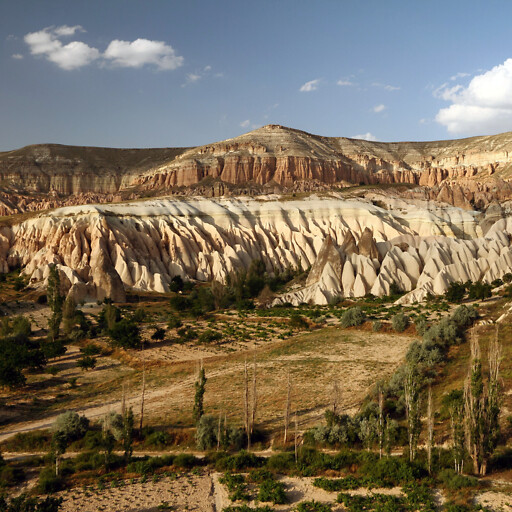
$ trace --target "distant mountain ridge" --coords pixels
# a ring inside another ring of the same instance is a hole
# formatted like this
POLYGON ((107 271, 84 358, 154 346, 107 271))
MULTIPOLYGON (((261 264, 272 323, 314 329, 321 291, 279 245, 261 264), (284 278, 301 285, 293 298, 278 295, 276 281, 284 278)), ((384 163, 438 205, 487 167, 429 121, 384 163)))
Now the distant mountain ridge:
POLYGON ((427 142, 377 142, 341 137, 325 137, 278 125, 268 125, 232 139, 191 148, 128 149, 102 148, 42 144, 0 153, 0 213, 6 214, 85 202, 110 202, 150 195, 154 196, 174 193, 211 196, 266 193, 277 191, 306 191, 332 189, 362 184, 406 184, 421 188, 422 197, 469 208, 475 206, 484 207, 494 200, 505 200, 512 197, 512 188, 508 180, 512 175, 512 132, 495 135, 453 140, 427 142))

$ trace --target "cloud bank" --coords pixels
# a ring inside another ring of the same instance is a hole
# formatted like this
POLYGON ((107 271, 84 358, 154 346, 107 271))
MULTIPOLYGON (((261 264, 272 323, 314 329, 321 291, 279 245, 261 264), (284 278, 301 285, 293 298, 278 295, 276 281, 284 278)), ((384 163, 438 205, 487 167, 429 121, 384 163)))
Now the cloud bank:
POLYGON ((70 26, 64 25, 57 27, 48 27, 36 32, 29 33, 24 36, 24 41, 28 46, 31 54, 35 56, 41 56, 65 70, 72 70, 84 67, 96 61, 107 62, 115 67, 134 68, 140 68, 147 65, 163 71, 168 70, 173 70, 183 65, 184 58, 177 55, 173 47, 162 41, 156 41, 140 38, 133 41, 112 40, 103 53, 99 50, 81 41, 74 41, 64 44, 60 39, 73 36, 78 32, 86 32, 81 25, 70 26))
POLYGON ((436 116, 436 121, 446 127, 448 132, 456 134, 463 133, 488 133, 512 130, 512 59, 508 59, 503 63, 484 73, 473 77, 469 84, 465 86, 458 84, 451 86, 446 83, 434 91, 435 97, 451 102, 450 106, 440 109, 436 116))

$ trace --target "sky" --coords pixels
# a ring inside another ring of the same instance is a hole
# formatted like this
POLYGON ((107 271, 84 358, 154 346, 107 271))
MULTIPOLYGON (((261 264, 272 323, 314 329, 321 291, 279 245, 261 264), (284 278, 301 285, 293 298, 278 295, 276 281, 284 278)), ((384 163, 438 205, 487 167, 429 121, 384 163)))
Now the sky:
POLYGON ((353 137, 382 141, 439 140, 512 131, 512 1, 442 0, 105 0, 0 0, 0 152, 31 144, 44 143, 115 147, 171 147, 196 146, 233 137, 267 124, 280 124, 320 135, 353 137))

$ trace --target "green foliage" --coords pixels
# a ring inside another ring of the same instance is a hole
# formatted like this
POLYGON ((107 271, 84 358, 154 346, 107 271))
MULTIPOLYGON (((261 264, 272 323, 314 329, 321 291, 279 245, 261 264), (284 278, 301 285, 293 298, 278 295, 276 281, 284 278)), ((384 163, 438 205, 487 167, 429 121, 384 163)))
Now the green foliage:
POLYGON ((297 313, 290 316, 289 324, 292 329, 308 329, 309 325, 306 319, 302 316, 297 313))
POLYGON ((341 325, 346 328, 347 327, 356 326, 360 325, 364 322, 365 318, 365 314, 360 307, 353 307, 346 310, 343 314, 341 318, 341 325))
POLYGON ((268 469, 264 468, 259 468, 255 469, 252 469, 249 473, 248 477, 249 481, 254 483, 259 484, 267 480, 273 480, 274 476, 268 469))
POLYGON ((60 277, 59 272, 55 264, 49 264, 49 272, 47 288, 47 302, 52 314, 51 315, 48 322, 49 334, 48 336, 50 341, 54 341, 59 337, 60 325, 62 321, 62 309, 64 298, 60 293, 60 277))
POLYGON ((171 314, 170 316, 169 314, 167 326, 170 329, 179 328, 183 325, 181 319, 171 314))
POLYGON ((177 457, 170 455, 166 455, 161 457, 145 457, 141 459, 131 462, 127 465, 126 469, 128 473, 136 473, 142 475, 149 475, 154 473, 158 469, 165 467, 170 466, 174 464, 177 457))
POLYGON ((206 344, 211 343, 218 341, 222 339, 222 335, 220 333, 210 329, 207 329, 201 333, 198 338, 198 342, 206 344))
POLYGON ((229 499, 232 501, 250 501, 250 496, 247 492, 247 486, 244 475, 238 474, 234 474, 226 472, 223 476, 219 478, 219 482, 225 485, 229 492, 229 499))
POLYGON ((184 282, 181 276, 179 275, 175 275, 171 280, 170 287, 170 291, 173 292, 179 292, 183 290, 184 286, 184 282))
POLYGON ((156 328, 151 337, 152 340, 157 340, 159 341, 164 339, 165 337, 165 333, 166 333, 165 329, 161 328, 156 328))
POLYGON ((204 400, 205 388, 207 380, 204 368, 201 367, 199 371, 198 379, 195 383, 195 393, 193 411, 193 417, 196 424, 204 414, 204 400))
POLYGON ((44 499, 36 497, 30 497, 25 494, 19 495, 21 496, 11 498, 8 503, 4 497, 0 497, 0 511, 5 512, 58 512, 63 501, 62 497, 57 498, 48 496, 44 499))
POLYGON ((186 469, 190 469, 196 466, 200 466, 202 464, 201 460, 195 457, 193 454, 182 453, 176 456, 173 463, 175 467, 186 469))
POLYGON ((106 333, 114 328, 115 324, 121 320, 121 313, 119 309, 111 303, 107 302, 99 313, 97 321, 98 323, 98 328, 102 331, 106 333))
POLYGON ((309 501, 304 501, 299 503, 296 508, 296 512, 332 512, 332 508, 331 504, 319 502, 314 500, 309 501))
POLYGON ((502 280, 503 278, 504 283, 508 283, 512 282, 512 273, 508 272, 507 273, 503 275, 502 280))
POLYGON ((448 489, 453 490, 457 490, 478 485, 478 480, 474 477, 469 476, 465 476, 456 472, 452 469, 442 469, 438 475, 439 481, 448 489))
MULTIPOLYGON (((254 468, 258 468, 265 464, 265 459, 257 456, 254 453, 241 450, 239 452, 233 455, 224 456, 217 460, 215 464, 217 470, 230 471, 239 471, 254 468)), ((273 456, 271 456, 267 462, 267 468, 272 469, 268 463, 273 456)))
POLYGON ((479 281, 480 282, 473 283, 469 286, 468 295, 470 299, 477 300, 482 300, 486 298, 491 297, 492 293, 492 285, 487 283, 483 283, 479 281))
POLYGON ((198 449, 203 450, 207 450, 217 446, 218 436, 218 420, 212 416, 208 415, 202 415, 199 419, 197 423, 196 430, 196 442, 198 449))
POLYGON ((276 504, 285 504, 287 501, 286 495, 284 490, 284 486, 282 482, 275 481, 274 479, 268 479, 263 481, 260 485, 258 495, 257 497, 259 501, 264 502, 271 502, 275 505, 276 504))
POLYGON ((393 329, 397 332, 403 332, 408 326, 410 322, 410 317, 402 313, 399 313, 392 317, 392 325, 393 329))
POLYGON ((460 303, 464 297, 466 292, 466 288, 465 284, 458 282, 451 282, 444 296, 447 301, 451 303, 460 303))
POLYGON ((80 347, 80 352, 85 356, 93 356, 101 354, 102 350, 100 346, 93 343, 88 343, 85 347, 81 348, 80 347))
POLYGON ((89 425, 89 421, 85 416, 81 416, 77 413, 73 411, 68 411, 59 415, 56 419, 53 425, 53 431, 62 433, 69 442, 83 437, 87 431, 89 425))
POLYGON ((64 487, 64 481, 61 476, 56 476, 53 467, 47 467, 42 470, 39 475, 38 483, 37 487, 39 491, 44 494, 51 494, 60 490, 64 487))
POLYGON ((372 328, 373 332, 379 332, 382 328, 382 322, 379 320, 375 320, 372 324, 372 328))
POLYGON ((83 355, 77 362, 77 366, 83 371, 87 371, 95 368, 96 366, 97 359, 95 357, 91 356, 83 355))
POLYGON ((251 507, 245 504, 238 506, 232 506, 224 507, 222 511, 223 512, 274 512, 272 508, 269 506, 255 507, 251 507))
POLYGON ((114 324, 112 328, 107 331, 112 341, 113 345, 121 347, 134 349, 141 348, 141 340, 139 327, 133 320, 123 319, 114 324))

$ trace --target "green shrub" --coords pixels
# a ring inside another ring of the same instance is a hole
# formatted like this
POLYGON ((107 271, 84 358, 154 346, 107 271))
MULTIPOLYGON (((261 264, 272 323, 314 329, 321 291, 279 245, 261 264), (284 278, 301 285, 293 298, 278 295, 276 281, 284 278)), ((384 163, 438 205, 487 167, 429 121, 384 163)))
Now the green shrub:
POLYGON ((38 485, 37 486, 40 493, 46 494, 50 494, 56 492, 60 490, 64 487, 64 482, 62 478, 55 475, 55 470, 51 467, 47 467, 42 470, 39 475, 38 485))
POLYGON ((114 326, 107 331, 112 341, 113 345, 125 348, 140 348, 141 344, 140 330, 136 322, 132 320, 124 319, 114 324, 114 326))
POLYGON ((372 328, 373 332, 379 332, 382 328, 382 322, 379 320, 375 320, 372 324, 372 328))
POLYGON ((215 331, 210 329, 206 329, 205 331, 200 334, 198 339, 199 343, 210 343, 221 340, 223 336, 219 333, 215 331))
POLYGON ((208 415, 203 415, 199 420, 196 430, 196 441, 197 447, 201 450, 207 450, 217 446, 218 425, 218 421, 212 416, 208 415))
POLYGON ((460 328, 465 328, 471 325, 478 317, 478 311, 474 306, 470 306, 462 305, 457 308, 451 316, 451 320, 460 328))
POLYGON ((275 454, 271 455, 267 460, 267 468, 274 471, 279 472, 286 472, 295 467, 295 459, 294 454, 285 452, 275 454))
POLYGON ((102 350, 100 346, 94 343, 88 343, 85 347, 81 348, 80 347, 80 352, 85 356, 93 356, 101 354, 102 350))
POLYGON ((3 496, 0 499, 0 511, 5 512, 58 512, 63 501, 63 497, 56 498, 48 496, 46 498, 42 499, 35 497, 30 497, 25 494, 21 494, 20 496, 11 498, 8 503, 3 496))
POLYGON ((399 314, 394 315, 392 319, 392 325, 393 329, 397 332, 403 332, 408 326, 410 322, 410 318, 406 315, 402 313, 397 313, 399 314))
POLYGON ((360 325, 364 322, 365 318, 365 314, 360 307, 353 307, 346 310, 343 314, 341 318, 341 325, 346 328, 347 327, 356 326, 360 325))
POLYGON ((456 472, 452 469, 444 469, 439 473, 438 478, 443 485, 447 488, 451 490, 457 490, 469 487, 477 486, 478 480, 474 477, 462 475, 456 472))
POLYGON ((252 469, 249 473, 248 478, 251 482, 256 483, 261 483, 264 481, 268 480, 272 480, 274 477, 273 473, 271 473, 268 469, 264 468, 259 468, 257 469, 252 469))
POLYGON ((95 368, 96 366, 97 360, 96 358, 92 356, 88 356, 84 355, 84 356, 80 358, 77 362, 77 367, 78 367, 83 371, 87 371, 95 368))
POLYGON ((177 467, 185 469, 190 469, 196 466, 202 465, 202 461, 191 454, 181 453, 175 457, 173 464, 177 467))
POLYGON ((296 512, 332 512, 332 507, 329 503, 324 503, 313 500, 309 501, 304 501, 299 503, 296 508, 296 512))
POLYGON ((466 287, 463 283, 457 282, 451 282, 444 296, 447 301, 451 303, 460 303, 464 297, 466 292, 466 287))
POLYGON ((308 329, 309 325, 307 321, 303 316, 298 314, 299 313, 295 313, 290 316, 289 324, 292 329, 308 329))
POLYGON ((258 496, 258 500, 264 502, 271 502, 274 504, 285 504, 287 501, 283 483, 276 481, 272 479, 268 479, 263 481, 260 485, 258 496))
POLYGON ((479 282, 474 283, 469 286, 468 295, 470 299, 478 300, 482 300, 486 298, 491 297, 492 293, 492 288, 491 284, 483 283, 479 281, 479 282))
POLYGON ((85 416, 81 416, 77 413, 73 411, 66 411, 57 417, 53 425, 53 430, 62 434, 66 437, 68 441, 71 441, 82 438, 86 433, 89 426, 89 421, 85 416))
POLYGON ((183 324, 180 318, 179 318, 174 315, 169 315, 167 325, 169 329, 179 328, 182 327, 183 324))
POLYGON ((21 432, 16 434, 13 438, 7 440, 2 443, 2 449, 6 451, 17 452, 23 452, 46 451, 50 449, 52 435, 48 430, 37 430, 35 431, 21 432))
MULTIPOLYGON (((241 449, 237 454, 221 458, 216 461, 216 469, 220 470, 239 471, 254 468, 258 468, 264 465, 265 459, 257 456, 253 453, 241 449)), ((272 456, 267 460, 270 461, 273 456, 272 456)), ((270 468, 267 461, 267 466, 270 468)))

